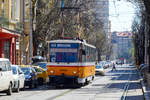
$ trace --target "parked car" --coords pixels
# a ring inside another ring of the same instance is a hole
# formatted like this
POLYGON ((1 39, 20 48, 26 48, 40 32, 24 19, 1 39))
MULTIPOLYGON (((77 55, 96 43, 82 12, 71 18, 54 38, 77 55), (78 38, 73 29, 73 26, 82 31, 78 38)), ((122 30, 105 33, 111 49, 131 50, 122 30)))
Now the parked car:
POLYGON ((13 78, 14 82, 13 89, 15 92, 19 92, 20 89, 22 89, 23 91, 24 87, 25 78, 24 74, 18 65, 10 65, 12 66, 13 78))
POLYGON ((8 94, 6 95, 11 95, 12 93, 13 80, 13 76, 11 66, 9 60, 4 58, 0 58, 0 92, 4 92, 8 94))
POLYGON ((124 63, 120 60, 119 60, 117 61, 116 62, 117 65, 122 65, 124 63))
POLYGON ((108 67, 112 67, 113 65, 114 64, 110 61, 107 61, 108 67))
POLYGON ((96 75, 103 75, 104 77, 105 73, 104 68, 103 69, 103 64, 99 62, 100 63, 97 62, 95 66, 95 71, 96 75))
POLYGON ((36 88, 38 83, 37 82, 37 73, 34 68, 30 67, 21 67, 21 70, 24 72, 25 76, 25 86, 29 86, 29 88, 36 88))
POLYGON ((48 83, 48 79, 49 81, 48 76, 48 75, 46 70, 38 66, 31 66, 36 70, 37 74, 37 78, 38 82, 39 85, 43 85, 43 83, 48 83))
POLYGON ((37 62, 32 65, 38 66, 45 70, 46 72, 46 66, 47 62, 37 62))
POLYGON ((32 59, 32 64, 34 64, 38 62, 42 62, 46 60, 41 56, 33 56, 32 59))
POLYGON ((104 65, 103 69, 104 68, 105 69, 109 67, 109 63, 107 62, 105 62, 104 65))
POLYGON ((132 62, 128 65, 130 66, 134 66, 134 64, 136 63, 132 62))

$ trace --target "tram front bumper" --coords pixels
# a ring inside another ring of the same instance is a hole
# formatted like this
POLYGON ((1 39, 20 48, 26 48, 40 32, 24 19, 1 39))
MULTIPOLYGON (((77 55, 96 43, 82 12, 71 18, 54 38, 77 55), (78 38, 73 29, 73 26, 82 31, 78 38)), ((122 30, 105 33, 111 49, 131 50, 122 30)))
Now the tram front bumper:
POLYGON ((73 84, 77 83, 78 79, 78 77, 76 76, 67 76, 61 75, 59 76, 49 76, 49 79, 50 85, 65 84, 73 84))

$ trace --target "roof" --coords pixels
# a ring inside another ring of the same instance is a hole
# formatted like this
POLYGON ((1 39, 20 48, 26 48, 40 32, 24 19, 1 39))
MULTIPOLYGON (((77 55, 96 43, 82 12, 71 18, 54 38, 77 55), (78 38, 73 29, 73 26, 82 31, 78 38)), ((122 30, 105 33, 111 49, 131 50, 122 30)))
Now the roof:
POLYGON ((132 33, 130 32, 117 32, 116 35, 119 36, 124 37, 128 37, 132 36, 132 33))
POLYGON ((76 40, 70 39, 72 40, 56 40, 48 41, 48 43, 81 43, 90 47, 95 48, 97 48, 95 46, 90 44, 86 43, 86 41, 82 40, 84 41, 80 40, 76 40))
POLYGON ((60 43, 69 43, 67 42, 72 43, 81 43, 81 41, 79 40, 51 40, 53 41, 48 41, 48 43, 57 43, 55 42, 60 43))

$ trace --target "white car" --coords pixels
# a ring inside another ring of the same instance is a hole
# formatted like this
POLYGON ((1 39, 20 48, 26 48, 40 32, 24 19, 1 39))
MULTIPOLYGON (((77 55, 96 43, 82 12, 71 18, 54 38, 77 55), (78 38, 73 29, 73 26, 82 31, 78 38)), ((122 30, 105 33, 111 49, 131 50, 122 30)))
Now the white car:
POLYGON ((4 92, 8 94, 6 95, 11 95, 12 93, 13 80, 13 76, 11 66, 9 60, 4 58, 0 58, 0 92, 4 92))
POLYGON ((18 65, 10 65, 12 66, 13 78, 14 82, 13 89, 15 92, 19 92, 20 89, 24 89, 24 86, 25 78, 24 74, 21 69, 18 65))
POLYGON ((100 75, 104 76, 105 74, 104 67, 103 69, 103 65, 100 61, 100 63, 96 63, 95 67, 95 71, 96 75, 100 75))

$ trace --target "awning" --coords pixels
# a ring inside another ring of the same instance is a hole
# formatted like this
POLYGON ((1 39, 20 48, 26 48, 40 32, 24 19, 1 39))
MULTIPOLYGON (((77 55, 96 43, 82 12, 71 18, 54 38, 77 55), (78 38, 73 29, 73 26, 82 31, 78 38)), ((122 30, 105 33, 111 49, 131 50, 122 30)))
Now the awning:
POLYGON ((9 39, 13 37, 18 37, 20 36, 12 33, 8 33, 0 31, 0 39, 9 39))

